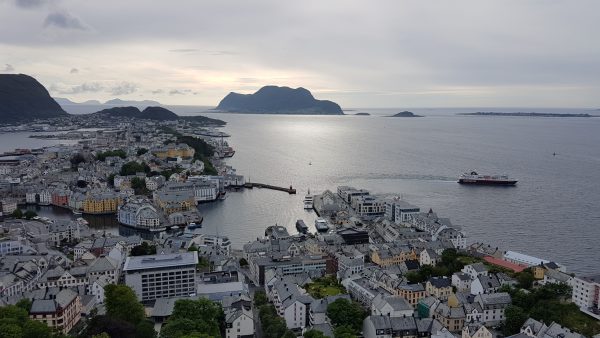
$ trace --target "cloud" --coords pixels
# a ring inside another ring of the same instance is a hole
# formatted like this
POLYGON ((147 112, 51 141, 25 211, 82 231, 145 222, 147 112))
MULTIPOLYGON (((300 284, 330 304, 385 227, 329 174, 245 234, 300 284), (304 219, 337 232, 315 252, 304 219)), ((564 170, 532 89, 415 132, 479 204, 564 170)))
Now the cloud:
POLYGON ((162 89, 158 89, 156 90, 152 90, 151 93, 154 94, 160 94, 164 92, 162 89))
POLYGON ((44 27, 51 27, 53 26, 62 29, 87 30, 87 27, 77 18, 66 12, 55 12, 48 14, 44 22, 44 27))
POLYGON ((139 87, 135 84, 130 82, 125 82, 125 81, 120 84, 111 88, 110 88, 109 92, 113 95, 126 95, 134 93, 138 88, 139 87))
POLYGON ((197 52, 200 50, 196 49, 172 49, 168 51, 170 52, 179 53, 190 53, 197 52))
POLYGON ((4 70, 6 72, 12 72, 16 69, 10 64, 6 64, 4 70))
POLYGON ((47 4, 49 2, 46 0, 15 0, 15 5, 18 7, 28 9, 41 7, 47 4))
POLYGON ((70 74, 75 74, 79 73, 79 70, 77 68, 73 68, 70 70, 70 74))
POLYGON ((105 89, 100 83, 94 82, 89 83, 84 83, 79 85, 73 86, 66 88, 59 85, 54 84, 50 86, 50 90, 62 94, 76 94, 92 92, 99 92, 105 89))
POLYGON ((174 89, 169 91, 169 95, 183 95, 186 94, 182 91, 174 89))

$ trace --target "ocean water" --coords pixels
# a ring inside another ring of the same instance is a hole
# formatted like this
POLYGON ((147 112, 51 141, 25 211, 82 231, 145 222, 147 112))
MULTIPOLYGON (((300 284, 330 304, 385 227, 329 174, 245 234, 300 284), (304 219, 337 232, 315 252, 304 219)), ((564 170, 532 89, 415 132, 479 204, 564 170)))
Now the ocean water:
MULTIPOLYGON (((222 129, 233 136, 227 139, 237 152, 228 162, 250 181, 298 188, 298 195, 262 189, 231 191, 226 200, 199 206, 204 216, 203 232, 228 236, 236 247, 263 235, 266 227, 276 224, 285 226, 294 234, 296 219, 303 219, 311 227, 317 215, 303 209, 302 199, 309 189, 315 194, 344 184, 368 189, 375 194, 400 197, 426 211, 432 208, 441 217, 448 217, 467 233, 469 242, 480 242, 560 262, 576 273, 594 273, 600 270, 600 118, 483 117, 455 115, 456 113, 480 111, 578 113, 600 114, 598 111, 575 109, 490 108, 456 109, 409 109, 424 118, 396 118, 384 117, 406 109, 354 109, 345 113, 370 112, 372 116, 320 116, 252 115, 211 113, 206 116, 223 119, 229 123, 222 129), (456 183, 457 175, 472 170, 487 173, 507 174, 520 180, 516 187, 463 186, 456 183)), ((14 134, 0 134, 0 151, 40 146, 49 140, 28 139, 24 133, 14 134)), ((118 233, 113 222, 91 220, 92 227, 118 233)), ((178 113, 185 114, 195 110, 187 109, 178 113)))
MULTIPOLYGON (((230 192, 226 201, 200 206, 204 216, 204 232, 229 236, 236 247, 263 234, 265 227, 276 224, 286 226, 291 233, 295 232, 295 220, 302 219, 311 226, 317 215, 303 210, 302 200, 308 189, 315 194, 344 184, 368 189, 375 194, 400 197, 426 211, 432 208, 441 217, 448 217, 466 232, 470 242, 480 242, 556 261, 566 265, 570 271, 581 273, 599 272, 600 266, 600 118, 554 118, 458 116, 454 113, 478 111, 483 109, 411 109, 425 118, 391 118, 387 116, 401 109, 381 110, 357 109, 346 113, 371 112, 372 116, 292 116, 270 115, 214 114, 207 115, 229 122, 223 130, 232 135, 228 140, 237 152, 228 162, 251 181, 298 188, 298 195, 260 189, 230 192), (487 173, 507 174, 520 180, 515 187, 463 186, 456 183, 457 175, 472 170, 487 173)), ((514 108, 510 109, 487 109, 482 111, 541 111, 514 108)), ((571 109, 567 110, 544 110, 544 112, 595 112, 571 109)))

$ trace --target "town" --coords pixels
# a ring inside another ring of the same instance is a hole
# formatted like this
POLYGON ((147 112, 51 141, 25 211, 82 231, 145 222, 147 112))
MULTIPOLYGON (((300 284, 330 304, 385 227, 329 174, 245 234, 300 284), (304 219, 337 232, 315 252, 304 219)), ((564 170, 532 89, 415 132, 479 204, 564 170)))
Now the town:
POLYGON ((401 198, 383 198, 364 189, 342 186, 309 197, 308 207, 320 217, 313 228, 298 220, 296 234, 287 226, 265 224, 265 234, 235 249, 227 237, 202 233, 203 216, 196 207, 201 203, 227 203, 226 195, 249 184, 225 161, 235 153, 212 120, 155 121, 120 117, 98 120, 93 117, 70 117, 21 127, 6 127, 3 131, 42 130, 59 133, 48 137, 78 141, 39 149, 17 149, 0 157, 0 200, 2 216, 0 246, 0 332, 20 332, 12 336, 153 337, 356 337, 379 338, 395 337, 476 338, 508 337, 571 338, 600 335, 600 276, 575 276, 562 264, 501 248, 492 243, 468 243, 468 233, 431 209, 422 209, 401 198), (102 214, 133 230, 128 237, 95 230, 84 217, 102 214), (40 216, 31 207, 37 205, 63 209, 73 214, 72 220, 40 216))

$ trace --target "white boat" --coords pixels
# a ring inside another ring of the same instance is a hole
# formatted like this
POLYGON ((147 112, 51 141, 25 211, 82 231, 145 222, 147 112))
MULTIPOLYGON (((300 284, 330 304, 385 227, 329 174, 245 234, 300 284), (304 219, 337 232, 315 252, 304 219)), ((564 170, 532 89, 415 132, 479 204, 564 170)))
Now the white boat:
POLYGON ((306 195, 304 199, 304 209, 313 209, 313 196, 311 195, 306 195))
POLYGON ((328 229, 329 231, 329 225, 328 225, 326 220, 320 218, 316 220, 315 221, 315 228, 316 228, 318 232, 326 232, 328 229))

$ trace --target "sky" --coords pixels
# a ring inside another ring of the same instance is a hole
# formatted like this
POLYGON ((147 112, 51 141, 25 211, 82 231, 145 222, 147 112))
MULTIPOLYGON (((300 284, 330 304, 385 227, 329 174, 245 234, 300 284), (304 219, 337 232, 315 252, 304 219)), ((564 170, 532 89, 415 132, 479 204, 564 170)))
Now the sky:
POLYGON ((251 93, 266 85, 308 88, 316 98, 333 100, 343 107, 571 107, 600 108, 600 0, 464 0, 442 1, 424 0, 356 1, 350 0, 240 1, 46 0, 0 0, 0 73, 24 73, 35 77, 56 97, 64 97, 79 102, 92 99, 149 99, 168 104, 215 106, 229 92, 251 93))

